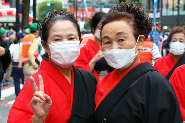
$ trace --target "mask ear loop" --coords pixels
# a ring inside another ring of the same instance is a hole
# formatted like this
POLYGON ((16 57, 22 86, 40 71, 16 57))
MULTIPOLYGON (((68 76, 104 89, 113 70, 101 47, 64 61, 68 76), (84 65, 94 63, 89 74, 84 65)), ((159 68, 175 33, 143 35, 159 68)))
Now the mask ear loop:
MULTIPOLYGON (((134 48, 134 52, 136 47, 136 46, 140 38, 140 34, 137 39, 136 44, 134 48)), ((136 54, 137 55, 138 54, 138 50, 136 54)))

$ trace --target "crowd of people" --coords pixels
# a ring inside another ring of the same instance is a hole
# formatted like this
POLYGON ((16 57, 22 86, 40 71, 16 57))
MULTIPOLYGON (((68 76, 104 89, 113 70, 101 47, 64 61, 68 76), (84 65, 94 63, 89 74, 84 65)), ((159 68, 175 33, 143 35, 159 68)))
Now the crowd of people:
POLYGON ((153 23, 143 8, 132 3, 122 2, 109 10, 108 13, 101 12, 97 12, 89 22, 94 39, 90 38, 82 48, 80 44, 83 40, 79 25, 77 20, 72 13, 62 10, 55 11, 43 18, 37 23, 32 23, 28 29, 16 35, 14 33, 10 35, 8 39, 5 37, 6 31, 4 28, 0 29, 1 38, 0 47, 0 63, 2 70, 0 70, 0 80, 3 81, 3 76, 7 76, 8 66, 12 66, 12 76, 14 80, 16 99, 10 111, 7 123, 21 123, 25 122, 32 123, 54 123, 58 122, 67 123, 118 123, 122 122, 127 123, 181 123, 185 122, 185 76, 182 75, 185 71, 185 29, 181 27, 176 27, 169 32, 158 36, 156 40, 160 40, 162 48, 151 37, 153 23), (38 52, 39 46, 39 40, 44 50, 44 54, 41 59, 38 52), (20 80, 24 85, 20 91, 20 80), (9 39, 13 44, 8 43, 9 39))

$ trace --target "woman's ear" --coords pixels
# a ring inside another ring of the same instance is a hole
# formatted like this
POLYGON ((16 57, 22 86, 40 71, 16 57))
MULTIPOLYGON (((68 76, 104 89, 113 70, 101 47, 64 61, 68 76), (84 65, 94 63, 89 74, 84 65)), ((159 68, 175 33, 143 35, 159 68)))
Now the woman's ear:
POLYGON ((45 42, 43 41, 45 40, 41 40, 41 43, 46 52, 48 52, 47 46, 45 42))
POLYGON ((140 38, 138 42, 139 46, 138 45, 138 50, 142 50, 143 46, 143 43, 145 39, 145 36, 144 35, 140 35, 140 38))

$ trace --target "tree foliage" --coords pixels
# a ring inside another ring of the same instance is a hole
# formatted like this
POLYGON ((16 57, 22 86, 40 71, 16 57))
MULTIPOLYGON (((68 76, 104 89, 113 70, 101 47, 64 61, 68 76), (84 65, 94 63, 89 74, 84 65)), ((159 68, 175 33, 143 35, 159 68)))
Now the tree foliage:
POLYGON ((62 9, 62 2, 57 0, 48 0, 46 1, 45 1, 39 4, 38 7, 38 20, 42 19, 48 12, 53 12, 54 10, 58 10, 62 9), (47 3, 50 3, 50 6, 47 6, 47 3))

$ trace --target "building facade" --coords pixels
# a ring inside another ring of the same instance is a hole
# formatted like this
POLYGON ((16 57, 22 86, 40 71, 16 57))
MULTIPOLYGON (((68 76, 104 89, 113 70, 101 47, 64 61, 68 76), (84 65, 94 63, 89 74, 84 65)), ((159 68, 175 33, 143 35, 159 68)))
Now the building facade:
MULTIPOLYGON (((175 26, 179 25, 181 26, 185 25, 185 0, 158 0, 158 8, 157 8, 160 13, 159 23, 162 27, 165 26, 175 26), (179 12, 178 10, 179 7, 179 12)), ((148 11, 152 12, 154 9, 154 0, 143 0, 142 2, 146 8, 144 8, 148 11)))

